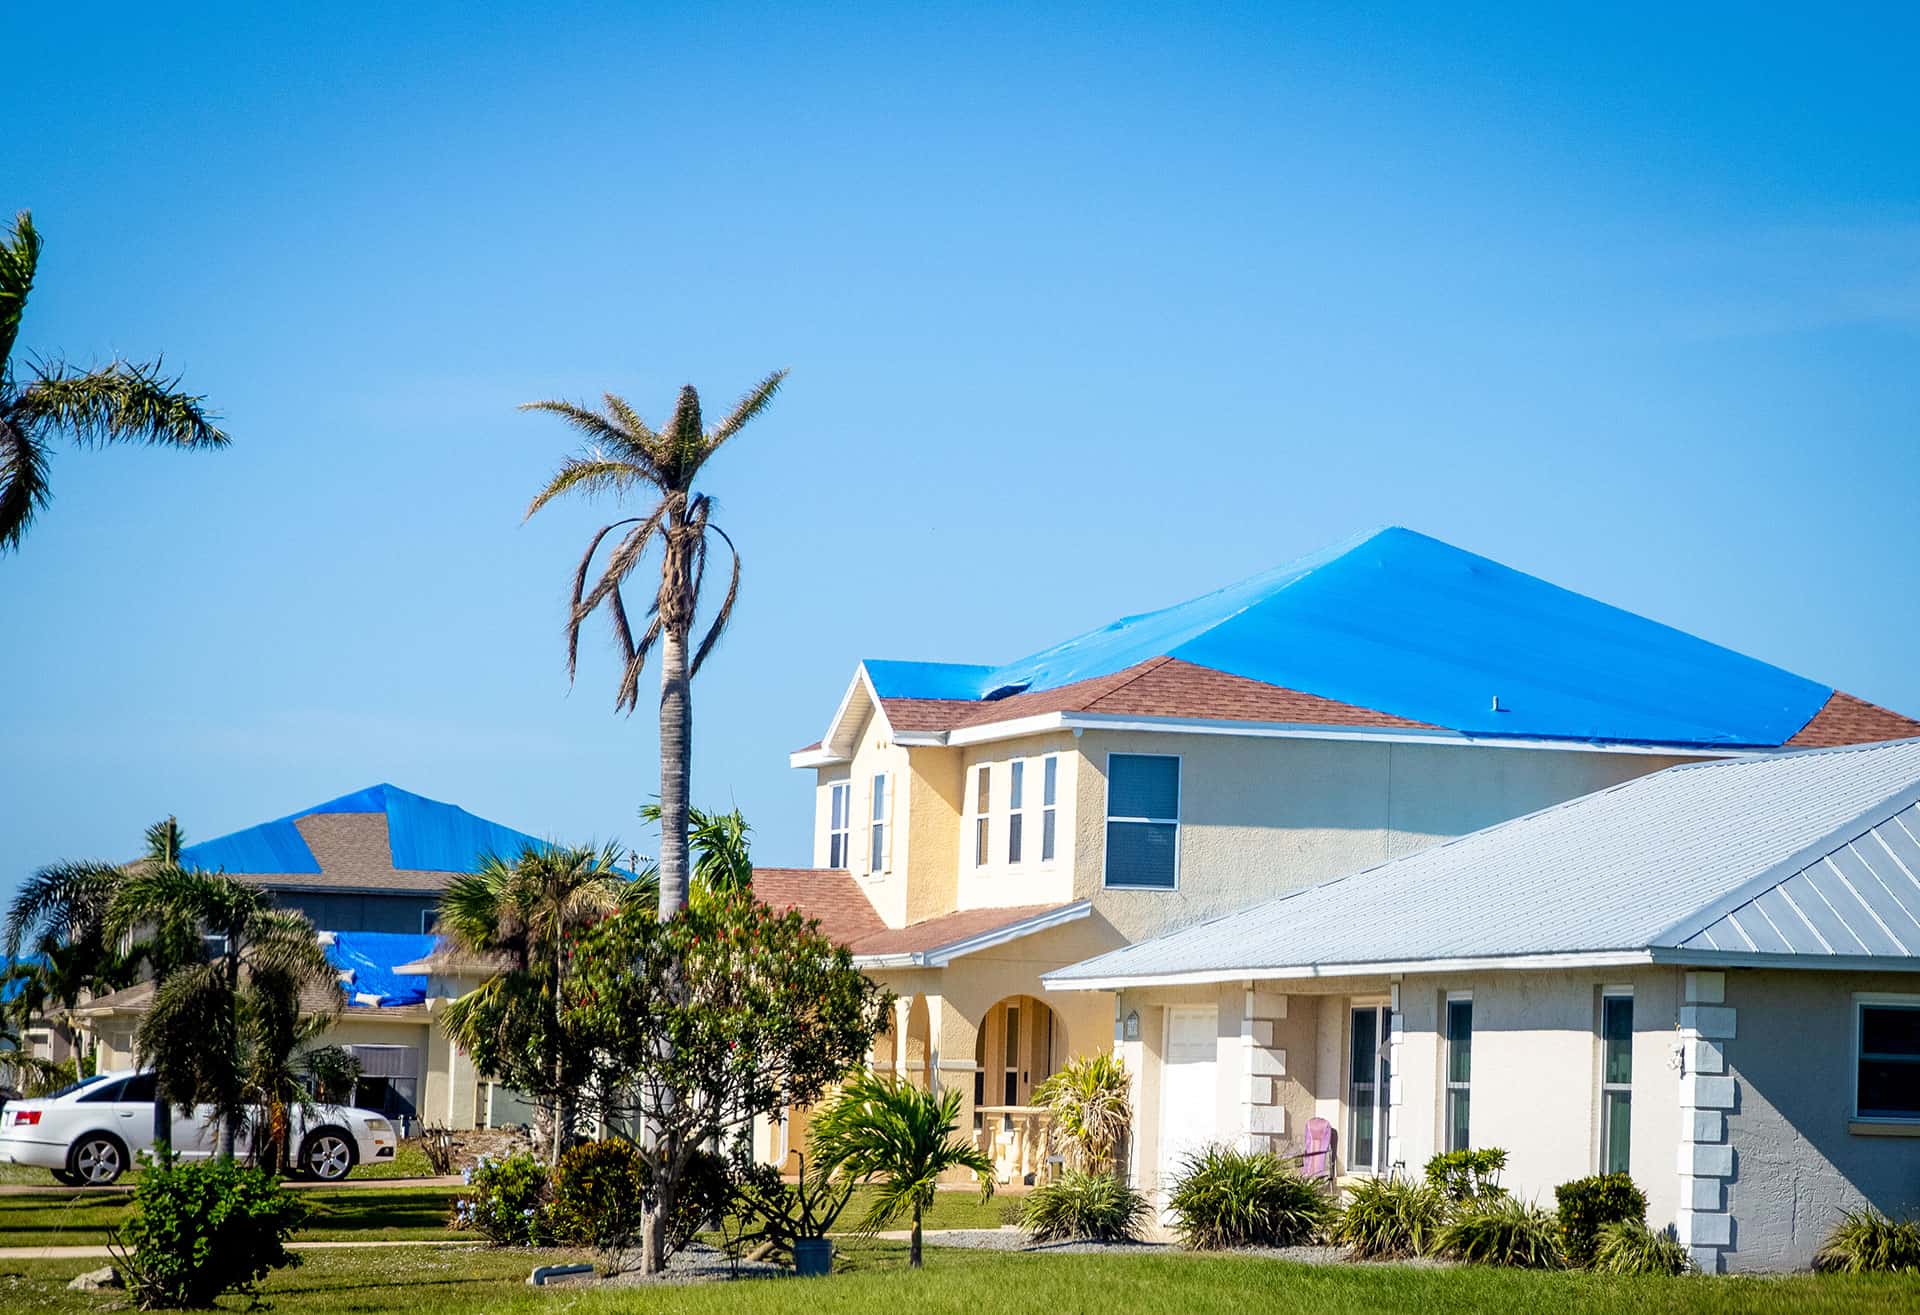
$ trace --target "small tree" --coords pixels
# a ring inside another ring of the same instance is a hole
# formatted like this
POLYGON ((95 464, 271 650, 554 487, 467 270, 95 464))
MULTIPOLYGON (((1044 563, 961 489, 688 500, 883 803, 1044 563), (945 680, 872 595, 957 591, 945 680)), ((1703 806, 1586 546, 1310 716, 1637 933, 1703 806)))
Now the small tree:
POLYGON ((977 1176, 983 1202, 994 1194, 993 1163, 971 1140, 957 1136, 961 1093, 952 1089, 940 1094, 920 1090, 904 1082, 863 1073, 852 1080, 812 1121, 810 1145, 815 1158, 813 1172, 824 1180, 839 1171, 857 1181, 878 1183, 878 1192, 861 1225, 862 1231, 874 1232, 908 1214, 912 1218, 909 1266, 921 1268, 924 1213, 932 1206, 939 1176, 952 1170, 970 1170, 977 1176))
POLYGON ((1083 1173, 1098 1173, 1114 1169, 1117 1151, 1129 1130, 1132 1115, 1129 1092, 1131 1080, 1122 1060, 1108 1052, 1072 1059, 1034 1091, 1034 1103, 1048 1110, 1050 1117, 1050 1135, 1063 1142, 1070 1168, 1083 1173))
POLYGON ((601 1117, 630 1123, 643 1130, 637 1145, 651 1178, 642 1243, 642 1268, 651 1274, 663 1268, 671 1248, 667 1230, 683 1175, 696 1150, 765 1114, 811 1103, 864 1058, 886 1016, 892 998, 852 966, 851 956, 795 911, 776 913, 740 890, 694 901, 672 920, 660 923, 644 907, 631 908, 585 932, 575 945, 561 1024, 583 1042, 595 1065, 585 1099, 601 1117))

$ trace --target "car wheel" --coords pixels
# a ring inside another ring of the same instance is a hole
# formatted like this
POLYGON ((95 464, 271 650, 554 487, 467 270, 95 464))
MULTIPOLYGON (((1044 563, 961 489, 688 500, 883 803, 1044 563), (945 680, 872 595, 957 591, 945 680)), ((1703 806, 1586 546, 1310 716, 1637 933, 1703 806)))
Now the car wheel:
POLYGON ((342 1130, 324 1127, 308 1136, 302 1148, 301 1167, 313 1178, 326 1183, 344 1179, 354 1165, 356 1156, 353 1142, 342 1130))
POLYGON ((95 1186, 109 1185, 116 1181, 127 1168, 128 1158, 123 1144, 110 1134, 94 1133, 85 1136, 75 1143, 69 1155, 69 1171, 82 1185, 95 1186))

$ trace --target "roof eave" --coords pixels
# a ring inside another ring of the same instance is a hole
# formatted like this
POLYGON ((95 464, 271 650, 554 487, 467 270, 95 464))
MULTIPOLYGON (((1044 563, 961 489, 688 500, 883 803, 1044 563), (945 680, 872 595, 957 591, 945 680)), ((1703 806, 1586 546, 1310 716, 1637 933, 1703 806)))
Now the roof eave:
POLYGON ((1090 900, 1080 900, 1053 910, 923 951, 893 952, 853 957, 854 966, 862 968, 943 967, 958 958, 1090 917, 1092 906, 1090 900))

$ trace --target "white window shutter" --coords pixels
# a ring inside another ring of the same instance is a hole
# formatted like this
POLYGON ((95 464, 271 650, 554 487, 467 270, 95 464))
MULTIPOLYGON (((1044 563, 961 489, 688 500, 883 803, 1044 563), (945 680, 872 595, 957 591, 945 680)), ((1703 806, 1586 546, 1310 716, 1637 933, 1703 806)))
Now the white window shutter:
POLYGON ((896 816, 895 811, 896 802, 895 781, 896 774, 889 773, 886 778, 886 793, 884 835, 884 847, 887 872, 893 871, 892 852, 896 816))

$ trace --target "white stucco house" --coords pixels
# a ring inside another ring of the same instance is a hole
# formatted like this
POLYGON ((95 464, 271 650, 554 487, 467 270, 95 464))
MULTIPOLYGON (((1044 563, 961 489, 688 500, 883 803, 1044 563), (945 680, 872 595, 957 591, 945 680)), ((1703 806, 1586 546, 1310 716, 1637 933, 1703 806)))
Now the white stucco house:
POLYGON ((1895 1214, 1920 1208, 1920 739, 1679 765, 1046 974, 1048 993, 1112 993, 1116 1046, 1135 1078, 1134 1180, 1157 1189, 1191 1148, 1219 1138, 1289 1150, 1308 1118, 1330 1121, 1341 1176, 1420 1171, 1435 1151, 1496 1145, 1509 1151, 1508 1188, 1549 1205, 1558 1182, 1625 1169, 1648 1194, 1650 1224, 1672 1225, 1706 1271, 1802 1268, 1843 1210, 1868 1205, 1895 1214))

